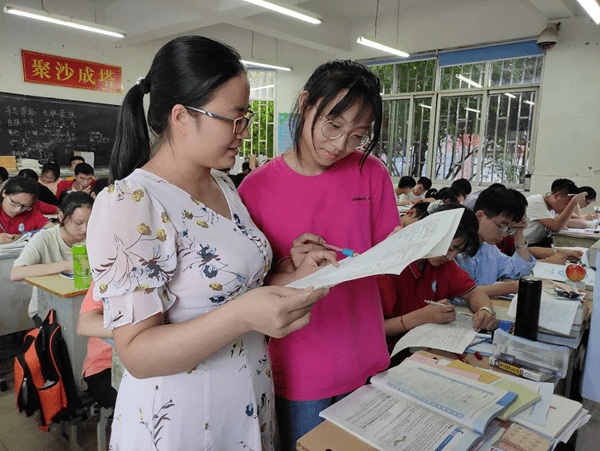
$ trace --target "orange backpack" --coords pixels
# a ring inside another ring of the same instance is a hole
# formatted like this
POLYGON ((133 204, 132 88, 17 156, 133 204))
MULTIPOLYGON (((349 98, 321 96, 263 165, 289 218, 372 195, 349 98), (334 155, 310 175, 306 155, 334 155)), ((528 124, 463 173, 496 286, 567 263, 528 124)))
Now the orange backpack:
POLYGON ((50 310, 40 328, 31 331, 24 337, 24 353, 15 357, 14 366, 16 401, 19 412, 25 410, 27 416, 32 415, 36 410, 41 410, 41 429, 47 431, 49 422, 59 422, 75 416, 75 409, 81 406, 76 389, 66 346, 62 338, 60 325, 56 323, 54 310, 50 310))

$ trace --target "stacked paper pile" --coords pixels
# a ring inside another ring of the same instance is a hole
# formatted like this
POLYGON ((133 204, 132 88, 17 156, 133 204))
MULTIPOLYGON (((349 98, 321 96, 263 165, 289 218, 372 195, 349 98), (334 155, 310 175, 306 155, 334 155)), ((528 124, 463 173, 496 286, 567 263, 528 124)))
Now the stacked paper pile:
POLYGON ((21 252, 24 247, 27 243, 32 235, 31 233, 25 233, 16 240, 12 242, 4 244, 0 244, 0 256, 18 256, 21 252))
MULTIPOLYGON (((547 282, 543 287, 541 300, 539 322, 538 341, 575 348, 580 344, 583 333, 582 325, 588 313, 587 293, 583 291, 577 292, 577 297, 570 298, 560 295, 571 288, 560 283, 547 282)), ((514 296, 507 314, 514 318, 516 315, 518 296, 514 296)))
POLYGON ((19 158, 17 161, 17 167, 19 171, 23 169, 30 169, 34 170, 39 176, 41 170, 41 166, 38 161, 39 160, 33 159, 23 158, 19 158))

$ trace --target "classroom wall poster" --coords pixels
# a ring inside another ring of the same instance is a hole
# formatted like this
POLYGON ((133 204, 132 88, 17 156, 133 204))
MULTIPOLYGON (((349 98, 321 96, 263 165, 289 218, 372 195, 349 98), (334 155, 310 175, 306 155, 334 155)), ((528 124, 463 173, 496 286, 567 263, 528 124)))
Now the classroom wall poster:
POLYGON ((45 84, 114 93, 123 93, 121 67, 45 54, 25 50, 21 50, 23 77, 24 82, 45 84))

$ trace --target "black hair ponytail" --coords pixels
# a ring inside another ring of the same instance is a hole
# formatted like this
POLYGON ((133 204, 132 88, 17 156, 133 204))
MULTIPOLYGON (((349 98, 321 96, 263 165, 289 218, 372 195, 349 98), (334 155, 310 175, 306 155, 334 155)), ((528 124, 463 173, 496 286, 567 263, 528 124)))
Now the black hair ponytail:
POLYGON ((116 132, 116 138, 110 161, 110 182, 121 179, 129 175, 133 170, 142 166, 149 161, 151 152, 149 133, 168 140, 169 117, 174 106, 178 104, 200 108, 210 100, 221 86, 231 79, 245 71, 238 52, 228 45, 200 36, 183 36, 174 39, 163 46, 156 54, 147 75, 128 91, 123 103, 116 132), (146 121, 143 105, 143 98, 145 93, 150 93, 150 102, 146 121))
POLYGON ((127 176, 136 168, 143 166, 150 159, 150 144, 148 128, 143 105, 144 89, 140 83, 133 86, 126 95, 120 110, 116 133, 115 141, 111 155, 109 166, 109 176, 111 183, 127 176))

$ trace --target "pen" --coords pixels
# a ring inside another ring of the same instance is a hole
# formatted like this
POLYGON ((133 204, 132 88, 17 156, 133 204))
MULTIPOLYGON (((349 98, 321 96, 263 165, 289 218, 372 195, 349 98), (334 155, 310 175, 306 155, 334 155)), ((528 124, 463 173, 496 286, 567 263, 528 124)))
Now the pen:
MULTIPOLYGON (((431 305, 442 306, 447 306, 452 304, 444 304, 439 302, 427 300, 425 300, 426 303, 431 305)), ((466 316, 470 316, 472 317, 473 315, 474 314, 460 311, 456 311, 457 314, 466 316)))
POLYGON ((468 361, 459 354, 458 353, 454 353, 457 359, 462 362, 468 364, 468 361))
POLYGON ((324 246, 329 249, 334 250, 343 254, 349 257, 357 257, 359 254, 349 249, 342 249, 337 247, 326 243, 324 246))

